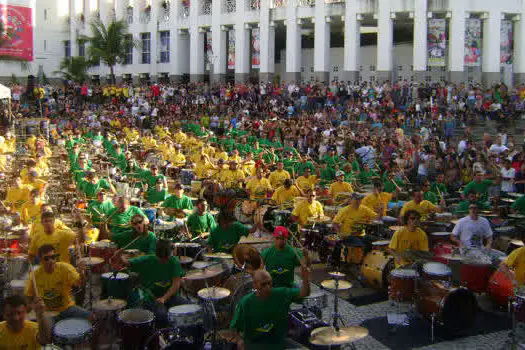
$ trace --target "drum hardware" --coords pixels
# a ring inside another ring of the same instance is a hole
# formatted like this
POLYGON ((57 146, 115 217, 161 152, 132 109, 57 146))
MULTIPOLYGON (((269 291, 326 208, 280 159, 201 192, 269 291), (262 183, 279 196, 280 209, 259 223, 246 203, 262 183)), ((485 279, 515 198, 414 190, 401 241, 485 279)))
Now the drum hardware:
POLYGON ((309 346, 309 341, 312 331, 318 328, 329 326, 326 322, 322 321, 322 318, 307 309, 303 308, 303 309, 296 310, 289 312, 289 323, 288 336, 300 343, 306 346, 309 346))
POLYGON ((90 253, 88 253, 88 257, 79 259, 78 262, 79 265, 84 265, 86 268, 86 272, 88 284, 88 297, 86 305, 84 305, 87 309, 92 310, 93 302, 94 298, 93 293, 93 287, 92 272, 91 270, 93 266, 104 263, 104 259, 100 258, 92 257, 90 253))
POLYGON ((91 339, 93 328, 91 324, 88 320, 71 318, 72 319, 68 319, 62 320, 56 323, 53 329, 53 342, 60 345, 71 346, 85 344, 91 339))
MULTIPOLYGON (((352 287, 352 283, 348 281, 341 279, 344 278, 344 273, 342 277, 341 274, 335 274, 335 277, 331 276, 335 279, 330 280, 326 280, 321 282, 321 286, 325 289, 332 291, 334 295, 334 303, 333 312, 331 318, 333 328, 327 328, 331 330, 325 332, 331 332, 340 335, 340 331, 339 322, 340 322, 344 328, 345 324, 342 317, 339 313, 338 302, 338 291, 347 290, 352 287)), ((316 339, 312 333, 312 339, 316 339)), ((334 344, 332 345, 342 345, 340 344, 334 344)))
POLYGON ((121 311, 127 306, 127 301, 120 299, 114 299, 108 296, 108 299, 100 300, 93 305, 93 310, 97 315, 97 319, 99 323, 99 328, 108 332, 108 335, 111 340, 110 344, 112 347, 115 342, 115 339, 118 335, 116 331, 117 327, 117 314, 121 311))
POLYGON ((310 343, 313 345, 322 346, 329 346, 327 347, 339 346, 349 344, 351 349, 357 348, 352 343, 358 340, 365 338, 369 333, 368 329, 358 326, 350 326, 342 328, 330 327, 324 327, 318 328, 312 331, 310 339, 310 343))
POLYGON ((154 321, 155 317, 153 313, 147 310, 141 309, 128 309, 120 312, 117 317, 117 321, 119 325, 121 336, 123 349, 143 349, 148 343, 149 339, 154 333, 154 321))

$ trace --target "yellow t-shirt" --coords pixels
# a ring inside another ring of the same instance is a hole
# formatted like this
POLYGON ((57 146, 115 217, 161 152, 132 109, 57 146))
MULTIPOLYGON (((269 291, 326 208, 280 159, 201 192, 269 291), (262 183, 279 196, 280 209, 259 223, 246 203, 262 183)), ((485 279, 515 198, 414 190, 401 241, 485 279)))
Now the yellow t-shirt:
POLYGON ((317 180, 317 176, 313 175, 311 175, 307 178, 301 175, 298 179, 297 177, 296 183, 300 188, 303 191, 311 190, 315 189, 315 187, 317 180))
POLYGON ((262 199, 266 198, 266 193, 272 190, 271 184, 270 183, 268 179, 264 178, 264 177, 259 180, 259 179, 255 177, 249 180, 246 185, 246 189, 250 191, 250 198, 253 199, 262 199))
POLYGON ((37 342, 38 328, 38 323, 26 320, 25 319, 24 325, 21 331, 17 333, 11 332, 7 327, 6 321, 0 322, 0 349, 13 350, 32 350, 41 349, 41 345, 37 342))
POLYGON ((220 180, 225 187, 228 188, 235 188, 239 187, 239 183, 238 181, 242 179, 246 179, 243 171, 239 169, 234 170, 228 169, 225 170, 220 173, 220 180))
POLYGON ((505 263, 510 268, 514 269, 516 279, 519 284, 522 285, 525 283, 525 247, 521 247, 516 249, 506 258, 505 263))
POLYGON ((6 203, 11 206, 12 210, 19 212, 21 209, 22 205, 30 199, 30 194, 32 187, 28 185, 23 185, 19 188, 9 188, 7 192, 6 199, 6 203))
POLYGON ((281 186, 276 189, 277 190, 273 193, 272 198, 276 203, 276 204, 281 205, 286 202, 290 202, 294 200, 296 196, 300 196, 300 192, 295 186, 291 186, 288 190, 283 186, 281 186))
POLYGON ((276 170, 271 173, 269 177, 269 180, 273 188, 277 188, 283 185, 285 180, 291 178, 289 172, 283 169, 284 170, 276 170))
POLYGON ((173 165, 178 166, 184 166, 186 163, 186 157, 180 152, 174 152, 169 155, 169 160, 173 165))
POLYGON ((418 212, 421 216, 421 220, 425 220, 428 215, 433 212, 438 208, 430 202, 426 200, 421 201, 418 205, 414 200, 405 203, 401 211, 400 215, 401 217, 409 210, 414 210, 418 212))
MULTIPOLYGON (((54 272, 50 273, 45 272, 41 266, 34 271, 37 290, 40 297, 42 297, 47 310, 50 311, 62 312, 75 304, 71 294, 71 287, 80 281, 80 276, 73 266, 67 263, 57 261, 54 272)), ((26 295, 30 297, 34 296, 32 277, 29 277, 26 287, 26 295)))
POLYGON ((95 242, 98 241, 99 234, 99 230, 96 228, 92 228, 88 230, 85 236, 85 244, 90 244, 95 242))
POLYGON ((373 210, 368 207, 361 204, 358 209, 354 209, 351 205, 346 206, 340 209, 336 215, 333 221, 342 226, 340 231, 342 236, 348 236, 354 232, 355 225, 369 222, 377 216, 377 215, 373 210))
POLYGON ((174 137, 176 142, 180 144, 184 143, 185 140, 186 142, 187 137, 188 136, 184 133, 180 131, 174 135, 174 137))
POLYGON ((223 159, 224 161, 228 161, 228 153, 226 152, 221 152, 217 154, 216 155, 217 159, 223 159))
MULTIPOLYGON (((389 248, 398 252, 403 252, 408 250, 419 251, 429 251, 427 236, 425 232, 419 228, 412 232, 406 226, 401 229, 396 231, 393 236, 390 243, 389 248)), ((403 266, 412 263, 400 258, 396 258, 395 263, 397 267, 403 266)))
POLYGON ((393 196, 391 193, 383 192, 379 194, 377 194, 373 193, 368 195, 362 200, 362 204, 372 209, 377 213, 379 214, 378 207, 382 204, 383 206, 383 211, 380 216, 385 216, 387 211, 388 203, 392 198, 393 196))
POLYGON ((33 222, 40 222, 40 221, 41 210, 42 202, 38 200, 36 204, 31 203, 31 201, 27 201, 21 208, 21 220, 24 225, 27 225, 33 222))
POLYGON ((242 166, 243 170, 246 176, 255 176, 256 174, 256 170, 255 163, 253 160, 243 163, 242 166))
POLYGON ((347 182, 341 182, 337 181, 337 182, 332 183, 329 188, 329 193, 332 198, 334 198, 340 193, 352 193, 354 192, 353 188, 351 184, 347 182))
POLYGON ((59 254, 59 261, 69 263, 70 259, 68 248, 74 241, 77 236, 72 230, 55 229, 52 234, 47 234, 43 232, 39 233, 35 232, 31 237, 31 240, 28 252, 30 255, 37 256, 39 247, 45 244, 51 244, 54 248, 56 253, 59 254))
POLYGON ((324 216, 324 211, 321 203, 315 200, 311 203, 305 200, 298 203, 294 209, 291 215, 298 217, 298 225, 305 225, 308 223, 308 219, 311 218, 320 217, 324 216))

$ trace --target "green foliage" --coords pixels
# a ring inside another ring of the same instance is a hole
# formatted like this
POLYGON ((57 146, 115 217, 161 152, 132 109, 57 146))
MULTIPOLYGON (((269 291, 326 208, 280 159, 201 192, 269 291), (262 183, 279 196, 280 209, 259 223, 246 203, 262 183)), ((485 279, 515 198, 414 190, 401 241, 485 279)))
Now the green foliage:
POLYGON ((58 70, 53 73, 61 75, 62 78, 66 80, 70 80, 75 82, 82 83, 89 79, 88 70, 91 66, 91 62, 84 57, 72 57, 70 58, 64 58, 61 63, 59 72, 58 70))

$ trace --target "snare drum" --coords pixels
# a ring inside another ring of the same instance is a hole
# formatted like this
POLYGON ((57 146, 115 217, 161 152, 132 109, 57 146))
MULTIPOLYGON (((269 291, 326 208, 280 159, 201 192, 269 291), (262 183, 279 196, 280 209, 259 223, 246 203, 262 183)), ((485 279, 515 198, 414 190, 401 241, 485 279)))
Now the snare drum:
POLYGON ((29 265, 28 264, 27 255, 23 254, 4 254, 0 256, 0 268, 3 268, 3 264, 7 262, 8 268, 7 272, 4 271, 4 278, 8 281, 14 280, 22 278, 28 270, 29 265))
POLYGON ((429 233, 430 239, 430 246, 433 247, 437 244, 442 243, 447 243, 449 240, 451 234, 450 232, 446 232, 442 231, 444 232, 435 232, 429 233))
POLYGON ((121 340, 122 338, 122 349, 143 349, 147 340, 155 331, 154 321, 155 317, 153 313, 147 310, 141 309, 127 309, 119 313, 117 319, 119 325, 121 340))
POLYGON ((428 262, 423 265, 423 273, 426 278, 432 280, 448 280, 451 278, 452 272, 450 268, 446 265, 442 263, 436 262, 428 262))
POLYGON ((417 271, 412 269, 396 269, 391 272, 390 277, 389 297, 392 300, 400 302, 410 302, 414 300, 415 293, 416 287, 416 279, 418 275, 417 271))
POLYGON ((390 240, 380 240, 372 243, 372 250, 382 251, 386 251, 388 249, 390 242, 390 240))
POLYGON ((383 216, 381 220, 388 226, 391 225, 395 225, 397 223, 398 219, 394 217, 388 216, 383 216))
POLYGON ((194 326, 203 324, 203 319, 202 310, 201 306, 194 304, 189 304, 185 305, 181 305, 172 307, 168 310, 168 317, 169 321, 173 326, 177 328, 194 326))
POLYGON ((175 252, 173 253, 177 256, 184 256, 189 257, 193 259, 195 259, 200 251, 202 250, 202 246, 198 243, 193 243, 190 242, 186 243, 174 243, 175 252))
POLYGON ((93 330, 91 324, 88 320, 84 319, 78 319, 72 318, 60 321, 55 324, 53 331, 53 342, 62 345, 75 345, 88 344, 91 338, 93 330))
POLYGON ((122 272, 112 273, 114 272, 109 272, 101 275, 102 289, 102 296, 106 298, 109 297, 120 299, 127 300, 130 295, 132 291, 132 285, 131 280, 128 274, 122 272))

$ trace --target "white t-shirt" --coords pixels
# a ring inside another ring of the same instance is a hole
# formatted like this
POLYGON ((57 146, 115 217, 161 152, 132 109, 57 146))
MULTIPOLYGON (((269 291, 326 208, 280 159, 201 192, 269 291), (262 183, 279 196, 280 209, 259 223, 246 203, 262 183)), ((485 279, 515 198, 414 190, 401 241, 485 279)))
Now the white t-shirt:
MULTIPOLYGON (((510 180, 502 180, 501 185, 501 190, 505 192, 513 192, 514 190, 514 185, 512 181, 510 180)), ((501 168, 501 175, 503 178, 507 178, 514 179, 515 175, 515 169, 511 167, 509 169, 501 168)))
POLYGON ((489 150, 490 153, 495 154, 499 154, 509 149, 505 146, 504 145, 492 144, 489 150))
POLYGON ((473 220, 470 216, 466 216, 458 221, 453 230, 452 234, 460 239, 460 240, 465 246, 469 248, 476 247, 483 247, 483 238, 488 238, 492 237, 493 233, 489 221, 485 218, 479 216, 477 220, 473 220))

